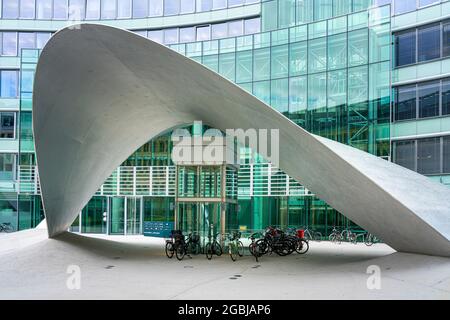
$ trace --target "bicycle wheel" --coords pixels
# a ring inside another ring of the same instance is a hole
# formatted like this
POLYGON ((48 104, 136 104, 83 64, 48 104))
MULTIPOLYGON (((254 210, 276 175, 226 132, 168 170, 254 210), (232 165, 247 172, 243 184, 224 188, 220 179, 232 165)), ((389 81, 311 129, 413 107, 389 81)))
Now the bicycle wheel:
POLYGON ((266 240, 264 239, 258 239, 255 244, 255 248, 258 252, 259 257, 260 256, 268 253, 269 251, 269 246, 266 240))
POLYGON ((205 251, 207 259, 210 260, 212 259, 213 251, 213 249, 211 243, 208 243, 205 247, 205 251))
POLYGON ((309 249, 309 242, 302 239, 300 239, 296 248, 296 252, 300 254, 305 254, 309 249))
POLYGON ((201 248, 199 243, 190 243, 189 248, 189 253, 194 254, 192 255, 197 255, 201 252, 201 248))
POLYGON ((320 242, 322 238, 322 234, 319 232, 315 232, 314 235, 314 240, 318 242, 320 242))
POLYGON ((174 253, 173 243, 171 242, 167 242, 165 247, 165 251, 166 255, 169 259, 173 257, 174 253))
POLYGON ((186 249, 185 245, 181 244, 177 246, 176 251, 176 257, 179 261, 183 260, 184 257, 186 253, 186 249))
POLYGON ((215 241, 213 245, 213 251, 217 256, 221 256, 223 252, 221 245, 216 241, 215 241))
POLYGON ((240 240, 238 243, 238 254, 241 258, 244 254, 244 247, 242 242, 240 240))
POLYGON ((235 243, 230 243, 229 246, 229 251, 228 249, 230 257, 233 260, 231 261, 236 261, 238 256, 238 252, 237 247, 235 243))
POLYGON ((371 235, 367 235, 364 242, 366 245, 367 246, 372 246, 373 244, 372 237, 371 235))

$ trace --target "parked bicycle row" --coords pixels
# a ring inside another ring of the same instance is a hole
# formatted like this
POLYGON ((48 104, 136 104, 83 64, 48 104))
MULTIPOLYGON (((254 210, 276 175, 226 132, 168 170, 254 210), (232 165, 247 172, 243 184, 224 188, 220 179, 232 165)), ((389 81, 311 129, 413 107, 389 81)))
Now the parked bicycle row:
MULTIPOLYGON (((202 247, 200 238, 199 234, 191 233, 186 236, 179 230, 173 230, 171 238, 166 241, 165 251, 168 258, 172 258, 175 255, 178 260, 182 260, 187 255, 195 255, 204 254, 209 261, 214 256, 221 256, 224 251, 228 253, 231 259, 235 261, 240 257, 244 256, 245 250, 241 232, 236 231, 229 234, 225 235, 218 240, 219 234, 209 235, 207 243, 202 247)), ((309 249, 309 242, 305 237, 304 230, 289 229, 285 231, 275 227, 269 226, 262 232, 256 232, 251 234, 248 238, 250 242, 248 246, 248 252, 258 261, 263 255, 275 253, 280 256, 285 256, 294 253, 305 254, 309 249)))
POLYGON ((343 242, 349 242, 355 244, 359 242, 364 242, 366 246, 371 246, 375 243, 378 243, 379 241, 375 236, 370 233, 365 232, 361 233, 356 233, 349 229, 345 229, 341 231, 337 228, 333 228, 332 233, 329 235, 328 240, 334 243, 339 244, 343 242))

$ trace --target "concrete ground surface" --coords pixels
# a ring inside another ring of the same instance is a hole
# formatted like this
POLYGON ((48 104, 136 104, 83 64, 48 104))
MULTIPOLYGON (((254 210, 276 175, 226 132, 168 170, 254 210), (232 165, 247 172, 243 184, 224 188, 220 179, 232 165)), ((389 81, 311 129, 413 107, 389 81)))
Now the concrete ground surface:
POLYGON ((166 258, 164 251, 164 239, 135 236, 91 236, 66 233, 55 239, 48 239, 46 229, 35 229, 9 234, 0 234, 0 299, 450 299, 450 259, 446 258, 395 252, 383 243, 368 247, 362 244, 355 245, 346 243, 339 245, 327 242, 311 242, 309 252, 304 255, 293 254, 284 258, 274 255, 262 257, 258 264, 252 256, 245 256, 234 262, 225 254, 209 261, 202 255, 181 261, 166 258), (367 273, 367 268, 374 265, 380 268, 380 289, 368 289, 367 282, 373 275, 367 273), (66 272, 73 265, 78 266, 80 271, 80 289, 68 289, 67 282, 72 275, 66 272))

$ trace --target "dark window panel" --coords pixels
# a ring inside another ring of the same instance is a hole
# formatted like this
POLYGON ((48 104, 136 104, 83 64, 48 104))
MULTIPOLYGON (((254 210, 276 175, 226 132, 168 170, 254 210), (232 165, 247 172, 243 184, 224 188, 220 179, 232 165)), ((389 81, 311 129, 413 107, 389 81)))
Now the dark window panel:
POLYGON ((450 173, 450 136, 445 136, 447 137, 443 137, 443 173, 450 173))
POLYGON ((395 163, 399 165, 409 169, 415 171, 415 142, 414 140, 410 140, 408 141, 404 141, 396 142, 394 148, 395 151, 394 158, 395 163))
POLYGON ((416 85, 410 86, 401 87, 397 88, 396 100, 395 107, 395 120, 399 120, 416 119, 416 85))
POLYGON ((412 30, 404 33, 398 34, 395 37, 395 42, 396 62, 396 66, 401 66, 411 64, 416 62, 416 31, 412 30))
POLYGON ((417 141, 417 171, 422 174, 433 174, 440 173, 440 138, 431 138, 427 139, 421 139, 417 141))
POLYGON ((443 25, 443 57, 450 56, 450 22, 449 22, 443 25))
POLYGON ((440 25, 434 25, 423 28, 418 28, 418 62, 440 58, 440 34, 441 30, 440 25))
POLYGON ((447 81, 443 81, 442 90, 442 114, 445 115, 450 115, 450 80, 445 80, 447 81))
POLYGON ((440 81, 434 82, 429 83, 419 84, 418 88, 419 100, 419 118, 433 117, 439 115, 439 101, 440 81))

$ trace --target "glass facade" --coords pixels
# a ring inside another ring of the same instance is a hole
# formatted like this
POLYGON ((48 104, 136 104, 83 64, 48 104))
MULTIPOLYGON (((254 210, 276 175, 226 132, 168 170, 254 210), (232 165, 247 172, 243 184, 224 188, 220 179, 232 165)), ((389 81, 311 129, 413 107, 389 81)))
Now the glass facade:
MULTIPOLYGON (((34 152, 32 125, 32 102, 33 80, 40 51, 57 30, 53 27, 32 29, 21 27, 21 20, 35 20, 45 26, 45 21, 110 21, 113 26, 118 18, 122 26, 129 23, 131 31, 165 45, 221 74, 283 114, 308 131, 352 146, 426 175, 442 177, 450 176, 450 136, 436 133, 423 137, 391 138, 391 127, 450 117, 450 80, 444 76, 392 84, 392 73, 412 66, 445 60, 450 57, 450 22, 445 19, 421 22, 404 28, 390 25, 393 17, 439 5, 445 5, 445 1, 432 0, 137 0, 1 0, 1 22, 5 25, 16 20, 17 27, 4 27, 0 34, 0 223, 11 223, 17 231, 34 227, 44 218, 34 152), (185 15, 189 23, 167 24, 161 18, 173 19, 178 15, 185 15), (245 14, 247 6, 260 9, 258 13, 245 14), (140 21, 148 21, 144 27, 135 27, 140 21), (212 11, 210 21, 206 14, 195 14, 212 11), (17 143, 14 148, 7 144, 17 143)), ((153 139, 134 152, 105 182, 72 224, 72 231, 87 233, 143 234, 147 222, 170 222, 188 231, 196 230, 206 236, 212 225, 214 233, 236 229, 252 231, 274 224, 283 228, 308 226, 327 236, 334 227, 364 231, 284 173, 268 174, 273 168, 261 157, 244 148, 240 151, 241 167, 175 165, 171 158, 172 144, 169 133, 153 139)), ((207 128, 188 127, 194 134, 207 128)))

